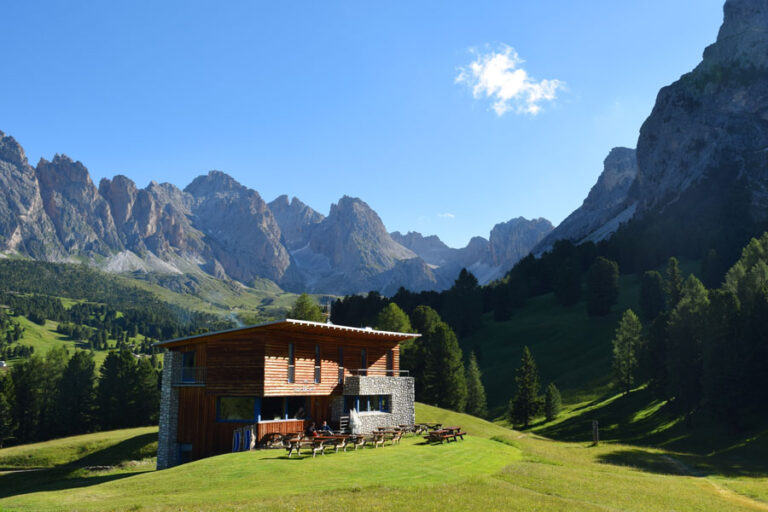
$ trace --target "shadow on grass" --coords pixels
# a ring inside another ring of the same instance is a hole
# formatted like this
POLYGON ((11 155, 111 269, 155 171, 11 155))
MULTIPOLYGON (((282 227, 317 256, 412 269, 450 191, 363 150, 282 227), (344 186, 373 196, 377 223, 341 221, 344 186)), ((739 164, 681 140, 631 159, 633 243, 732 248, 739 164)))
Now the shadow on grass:
POLYGON ((60 469, 50 469, 34 472, 14 472, 0 476, 0 499, 15 496, 37 492, 63 490, 90 486, 139 474, 135 472, 104 475, 93 474, 82 470, 60 469))
POLYGON ((681 466, 677 466, 670 457, 657 453, 650 452, 640 449, 626 449, 599 455, 597 458, 599 462, 613 465, 633 468, 647 472, 666 475, 677 475, 686 474, 685 469, 681 466))
POLYGON ((120 465, 131 461, 145 459, 156 455, 157 433, 149 433, 135 436, 92 453, 70 463, 44 469, 14 471, 0 476, 0 498, 8 497, 36 492, 62 490, 90 486, 139 474, 134 471, 128 472, 104 474, 104 471, 89 471, 88 467, 119 469, 120 465))

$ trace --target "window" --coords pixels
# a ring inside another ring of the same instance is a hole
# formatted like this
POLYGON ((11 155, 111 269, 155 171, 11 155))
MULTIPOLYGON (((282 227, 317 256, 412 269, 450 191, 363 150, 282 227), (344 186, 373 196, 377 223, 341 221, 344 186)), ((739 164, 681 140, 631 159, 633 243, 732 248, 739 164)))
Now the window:
POLYGON ((314 378, 314 383, 321 383, 321 358, 320 345, 316 343, 315 348, 315 355, 314 378))
POLYGON ((293 383, 295 380, 295 348, 293 343, 289 343, 288 348, 289 349, 288 372, 287 379, 288 383, 293 383))
POLYGON ((339 347, 338 352, 338 383, 342 385, 344 378, 344 351, 343 347, 339 347))
POLYGON ((387 376, 394 376, 394 353, 392 349, 390 349, 387 353, 386 364, 387 376))
POLYGON ((304 419, 308 418, 307 409, 307 397, 288 397, 286 400, 286 413, 287 419, 304 419))
POLYGON ((256 421, 257 413, 257 397, 219 397, 217 407, 217 421, 224 422, 251 422, 256 421))
POLYGON ((348 395, 344 397, 344 413, 348 414, 351 409, 355 409, 359 412, 385 412, 389 414, 391 405, 391 396, 387 395, 348 395))
POLYGON ((181 382, 195 382, 196 378, 195 359, 195 351, 182 352, 182 354, 181 382))
POLYGON ((364 375, 363 376, 367 375, 367 369, 368 365, 367 356, 367 349, 363 348, 362 350, 361 348, 361 366, 360 375, 364 375))
POLYGON ((283 397, 264 397, 262 399, 260 421, 268 421, 284 419, 284 409, 285 401, 283 397))

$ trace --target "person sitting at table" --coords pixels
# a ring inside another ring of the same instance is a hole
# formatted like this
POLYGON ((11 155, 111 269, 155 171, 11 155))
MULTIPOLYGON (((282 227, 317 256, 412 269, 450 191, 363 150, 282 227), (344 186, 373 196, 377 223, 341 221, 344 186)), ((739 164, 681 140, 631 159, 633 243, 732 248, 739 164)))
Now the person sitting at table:
POLYGON ((318 433, 316 427, 316 425, 313 421, 306 429, 304 434, 308 437, 317 437, 318 433))
POLYGON ((332 434, 333 432, 330 426, 327 422, 328 421, 323 421, 322 425, 321 425, 320 430, 323 434, 324 433, 332 434))

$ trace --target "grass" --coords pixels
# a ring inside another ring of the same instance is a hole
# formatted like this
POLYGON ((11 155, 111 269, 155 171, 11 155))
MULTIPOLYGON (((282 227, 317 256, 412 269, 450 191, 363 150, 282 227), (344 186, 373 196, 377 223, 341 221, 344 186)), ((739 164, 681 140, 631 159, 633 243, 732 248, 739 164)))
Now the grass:
POLYGON ((683 474, 676 454, 664 450, 606 443, 594 448, 585 443, 558 442, 510 430, 502 426, 465 415, 417 404, 417 420, 457 424, 471 434, 462 442, 428 447, 417 437, 406 438, 401 446, 287 460, 281 450, 228 454, 158 472, 129 460, 146 454, 114 448, 131 444, 148 447, 141 437, 154 434, 151 429, 102 433, 105 450, 98 451, 96 439, 85 436, 0 451, 0 461, 4 460, 6 450, 13 450, 12 457, 33 453, 49 453, 50 470, 30 473, 0 475, 0 510, 421 510, 543 510, 604 511, 608 510, 681 511, 759 510, 764 504, 749 497, 763 498, 764 476, 719 476, 705 478, 683 474), (75 468, 89 457, 110 466, 106 469, 75 468), (90 446, 85 457, 78 456, 78 445, 90 446))
MULTIPOLYGON (((63 334, 56 332, 58 322, 48 320, 43 326, 30 321, 25 317, 19 316, 14 318, 24 329, 22 337, 18 343, 20 344, 34 347, 35 354, 44 355, 54 347, 64 346, 71 351, 74 349, 88 349, 87 344, 74 340, 63 334)), ((101 350, 103 351, 94 351, 94 357, 97 367, 101 365, 109 351, 101 350)), ((109 346, 114 346, 115 340, 108 340, 109 346)), ((8 361, 11 365, 20 359, 8 361)))
POLYGON ((514 369, 518 366, 524 345, 529 347, 537 363, 543 387, 554 381, 567 402, 578 402, 596 398, 610 389, 612 339, 621 314, 628 308, 637 309, 639 287, 636 276, 622 276, 618 302, 607 317, 588 317, 584 301, 568 307, 558 306, 552 293, 529 299, 523 308, 515 310, 511 319, 504 322, 494 322, 491 315, 486 315, 483 327, 470 337, 461 340, 462 348, 467 352, 474 350, 478 358, 490 407, 499 409, 507 404, 514 388, 514 369))

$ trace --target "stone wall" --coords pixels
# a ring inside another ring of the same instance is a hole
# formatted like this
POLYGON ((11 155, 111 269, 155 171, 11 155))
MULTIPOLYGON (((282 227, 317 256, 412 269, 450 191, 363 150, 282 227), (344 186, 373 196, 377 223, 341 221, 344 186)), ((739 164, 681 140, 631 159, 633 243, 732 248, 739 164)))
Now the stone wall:
POLYGON ((180 373, 182 361, 181 353, 174 351, 166 351, 164 355, 159 420, 157 463, 158 470, 178 465, 177 435, 179 403, 179 389, 172 386, 172 376, 180 373))
MULTIPOLYGON (((404 424, 411 425, 415 423, 415 395, 414 378, 407 377, 356 376, 345 378, 343 394, 347 396, 364 395, 385 395, 390 396, 390 413, 376 411, 359 413, 361 424, 361 430, 366 433, 374 430, 378 427, 393 426, 404 424)), ((337 421, 343 413, 343 397, 337 397, 331 403, 333 420, 337 421)))

